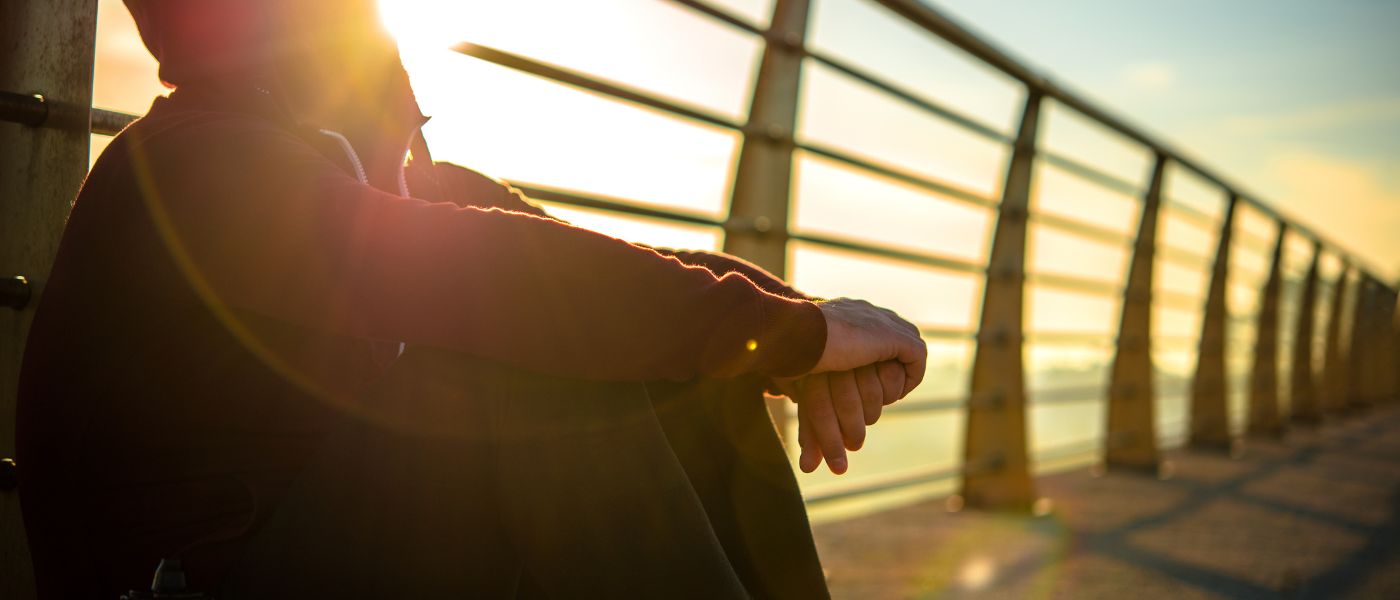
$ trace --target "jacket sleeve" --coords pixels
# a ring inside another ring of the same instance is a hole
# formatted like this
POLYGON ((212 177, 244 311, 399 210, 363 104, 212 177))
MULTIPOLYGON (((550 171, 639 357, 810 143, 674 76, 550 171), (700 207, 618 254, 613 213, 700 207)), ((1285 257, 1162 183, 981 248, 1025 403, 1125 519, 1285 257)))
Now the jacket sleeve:
POLYGON ((133 141, 134 171, 146 206, 174 257, 213 309, 234 308, 340 334, 445 348, 541 372, 597 379, 630 380, 801 374, 816 364, 825 344, 825 320, 815 304, 765 292, 739 273, 722 275, 622 241, 546 218, 498 208, 469 208, 397 196, 360 184, 295 135, 253 118, 232 115, 214 117, 133 141))
MULTIPOLYGON (((464 207, 496 208, 557 219, 530 201, 523 193, 507 184, 465 167, 445 162, 433 163, 431 173, 421 169, 412 171, 420 184, 439 187, 444 199, 464 207), (429 176, 434 181, 426 181, 429 176)), ((814 300, 790 286, 780 278, 752 263, 728 254, 693 250, 681 250, 632 243, 676 259, 687 265, 704 267, 718 275, 737 273, 769 293, 796 300, 814 300)))

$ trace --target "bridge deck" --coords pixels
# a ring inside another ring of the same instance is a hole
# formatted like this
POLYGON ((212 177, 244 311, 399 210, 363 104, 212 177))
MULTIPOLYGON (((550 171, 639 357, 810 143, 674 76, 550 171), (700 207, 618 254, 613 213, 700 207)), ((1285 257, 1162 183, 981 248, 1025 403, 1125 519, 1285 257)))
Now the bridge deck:
POLYGON ((1400 598, 1400 410, 1391 408, 1340 421, 1312 431, 1294 430, 1284 442, 1252 442, 1240 458, 1181 451, 1171 456, 1175 475, 1165 480, 1125 473, 1095 477, 1086 469, 1039 479, 1039 493, 1053 500, 1055 509, 1045 518, 974 512, 948 513, 941 499, 854 519, 817 526, 816 535, 836 598, 959 598, 1400 598))

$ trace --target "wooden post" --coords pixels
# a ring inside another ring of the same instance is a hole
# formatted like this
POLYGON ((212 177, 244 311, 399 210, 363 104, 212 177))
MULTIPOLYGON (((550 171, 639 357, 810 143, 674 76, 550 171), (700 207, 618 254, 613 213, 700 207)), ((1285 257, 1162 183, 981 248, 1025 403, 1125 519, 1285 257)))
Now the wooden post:
MULTIPOLYGON (((0 40, 4 40, 0 60, 0 91, 43 95, 49 113, 38 126, 0 122, 0 276, 11 293, 0 311, 0 458, 13 457, 15 405, 20 362, 33 311, 48 276, 70 205, 87 170, 97 2, 90 0, 0 2, 0 40)), ((0 597, 19 600, 34 597, 32 573, 15 490, 0 490, 0 597)), ((74 572, 75 578, 90 575, 74 572)), ((10 462, 0 467, 9 470, 10 462)))
POLYGON ((1320 258, 1322 251, 1320 242, 1314 242, 1313 257, 1304 284, 1299 304, 1299 311, 1295 333, 1291 372, 1291 418, 1295 423, 1318 424, 1322 421, 1321 404, 1316 384, 1313 361, 1313 351, 1317 285, 1320 258))
MULTIPOLYGON (((810 0, 777 0, 756 82, 735 175, 728 220, 725 225, 724 251, 747 259, 780 277, 786 273, 787 231, 792 186, 793 136, 796 127, 804 44, 809 16, 810 0)), ((769 410, 780 433, 786 431, 787 403, 784 399, 769 402, 769 410)))
POLYGON ((1280 222, 1267 282, 1264 287, 1258 315, 1253 368, 1252 368, 1248 426, 1247 431, 1249 435, 1259 437, 1282 437, 1287 428, 1280 416, 1278 389, 1278 341, 1280 300, 1282 285, 1282 258, 1287 229, 1286 223, 1280 222))
POLYGON ((1189 445, 1194 448, 1230 451, 1232 444, 1227 397, 1226 357, 1228 312, 1227 297, 1230 253, 1235 211, 1238 199, 1232 192, 1227 201, 1202 322, 1202 332, 1199 344, 1197 363, 1192 385, 1189 445))
POLYGON ((1156 236, 1162 186, 1167 160, 1163 154, 1157 154, 1149 186, 1144 198, 1141 219, 1125 289, 1116 349, 1108 395, 1105 463, 1107 467, 1156 472, 1160 465, 1155 426, 1155 400, 1151 343, 1151 327, 1156 236))
POLYGON ((1329 312, 1329 318, 1326 336, 1322 392, 1322 408, 1329 413, 1339 413, 1345 411, 1348 405, 1346 388, 1347 378, 1345 371, 1347 366, 1346 359, 1342 354, 1341 339, 1341 323, 1344 313, 1344 306, 1350 265, 1344 261, 1335 282, 1329 312))
POLYGON ((1027 224, 1041 102, 1041 95, 1029 90, 1008 170, 988 263, 982 312, 973 364, 965 440, 964 467, 961 493, 966 506, 1021 511, 1030 511, 1036 499, 1027 456, 1023 348, 1023 313, 1027 224))

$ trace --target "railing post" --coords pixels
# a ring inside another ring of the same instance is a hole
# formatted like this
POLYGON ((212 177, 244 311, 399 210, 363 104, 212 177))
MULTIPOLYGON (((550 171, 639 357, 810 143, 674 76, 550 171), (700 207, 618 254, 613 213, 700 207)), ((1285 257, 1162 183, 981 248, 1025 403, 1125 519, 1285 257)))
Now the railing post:
POLYGON ((1023 351, 1023 316, 1027 222, 1042 96, 1032 88, 1028 94, 1008 170, 989 257, 980 322, 972 371, 964 450, 964 469, 961 493, 966 506, 1023 511, 1031 509, 1036 499, 1027 456, 1023 351))
POLYGON ((1203 449, 1230 450, 1232 446, 1227 397, 1226 358, 1228 312, 1227 289, 1231 244, 1235 213, 1238 199, 1232 191, 1228 197, 1202 321, 1202 330, 1198 351, 1197 364, 1192 385, 1189 444, 1194 448, 1203 449))
POLYGON ((1329 413, 1339 413, 1345 411, 1348 405, 1346 386, 1347 382, 1345 358, 1342 354, 1340 339, 1344 305, 1350 266, 1344 259, 1333 289, 1326 336, 1322 393, 1326 395, 1322 399, 1323 409, 1329 413))
POLYGON ((1160 465, 1155 426, 1155 400, 1151 343, 1151 326, 1156 235, 1163 181, 1167 159, 1160 153, 1156 156, 1150 183, 1144 198, 1141 219, 1125 288, 1119 330, 1108 395, 1105 465, 1109 467, 1156 472, 1160 465))
POLYGON ((1375 284, 1368 273, 1359 270, 1354 295, 1354 309, 1349 344, 1347 378, 1348 407, 1352 409, 1368 409, 1372 400, 1370 393, 1371 364, 1375 354, 1374 336, 1376 303, 1375 298, 1375 284))
POLYGON ((1380 353, 1382 365, 1377 369, 1383 376, 1380 400, 1393 403, 1400 401, 1400 323, 1397 323, 1397 314, 1400 310, 1400 299, 1395 288, 1382 285, 1381 306, 1377 313, 1381 321, 1381 333, 1384 345, 1380 353))
MULTIPOLYGON (((787 235, 793 161, 793 137, 796 126, 803 55, 802 50, 808 23, 810 0, 777 0, 755 86, 736 169, 728 220, 725 225, 724 251, 747 259, 780 277, 786 273, 787 235)), ((775 400, 769 402, 769 410, 779 431, 786 432, 787 401, 775 400)))
MULTIPOLYGON (((5 40, 0 55, 0 91, 43 95, 48 112, 40 126, 0 122, 0 278, 10 290, 5 307, 0 307, 0 469, 13 467, 15 402, 21 354, 35 307, 42 293, 74 195, 87 171, 97 4, 94 0, 54 0, 43 2, 0 2, 0 40, 5 40)), ((0 598, 22 600, 35 595, 17 494, 0 490, 0 586, 0 598)))
POLYGON ((1317 284, 1322 246, 1315 240, 1312 261, 1305 279, 1299 306, 1299 312, 1295 333, 1291 372, 1291 419, 1296 423, 1319 424, 1322 419, 1321 403, 1318 394, 1313 362, 1313 353, 1317 284))
POLYGON ((1278 351, 1280 298, 1282 286, 1282 259, 1288 226, 1280 220, 1268 278, 1263 290, 1257 321, 1254 360, 1252 371, 1249 409, 1248 434, 1257 437, 1282 437, 1287 427, 1280 416, 1278 389, 1278 351))

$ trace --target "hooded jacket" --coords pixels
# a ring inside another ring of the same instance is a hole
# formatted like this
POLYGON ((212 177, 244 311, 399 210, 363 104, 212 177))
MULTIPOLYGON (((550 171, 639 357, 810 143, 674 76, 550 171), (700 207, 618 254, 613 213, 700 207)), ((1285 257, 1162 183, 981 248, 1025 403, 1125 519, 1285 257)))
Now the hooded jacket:
POLYGON ((759 268, 723 255, 664 251, 639 246, 553 220, 508 187, 460 167, 418 160, 405 173, 406 190, 376 188, 357 172, 356 144, 403 146, 404 142, 361 135, 347 144, 290 115, 274 90, 259 89, 260 70, 278 57, 276 29, 260 22, 277 2, 129 0, 144 40, 161 62, 161 76, 178 88, 115 139, 92 169, 75 203, 31 329, 20 380, 17 436, 23 510, 42 598, 105 597, 146 586, 159 558, 182 557, 195 588, 214 589, 251 535, 266 520, 338 417, 356 412, 355 398, 379 375, 400 344, 432 346, 539 372, 589 379, 634 380, 801 374, 815 365, 825 344, 825 321, 816 305, 759 268), (222 9, 228 27, 209 34, 222 9))

